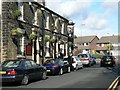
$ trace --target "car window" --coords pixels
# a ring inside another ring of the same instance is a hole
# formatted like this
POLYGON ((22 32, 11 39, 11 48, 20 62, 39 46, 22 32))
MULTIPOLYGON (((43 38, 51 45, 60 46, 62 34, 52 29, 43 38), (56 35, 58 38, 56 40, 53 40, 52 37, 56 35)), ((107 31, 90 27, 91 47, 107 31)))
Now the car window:
POLYGON ((2 66, 5 67, 18 67, 20 65, 20 61, 18 60, 13 60, 11 61, 7 61, 2 63, 2 66))
POLYGON ((103 59, 112 59, 112 56, 103 56, 103 59))
POLYGON ((82 58, 87 58, 88 57, 87 54, 80 54, 79 57, 82 58))
POLYGON ((29 62, 31 61, 25 61, 25 67, 32 67, 31 63, 29 62))
POLYGON ((77 61, 81 60, 77 57, 75 57, 77 61))
POLYGON ((54 63, 54 60, 48 60, 43 64, 45 65, 46 64, 50 64, 54 63))
POLYGON ((37 64, 35 62, 31 60, 32 61, 30 61, 33 67, 37 66, 37 64))

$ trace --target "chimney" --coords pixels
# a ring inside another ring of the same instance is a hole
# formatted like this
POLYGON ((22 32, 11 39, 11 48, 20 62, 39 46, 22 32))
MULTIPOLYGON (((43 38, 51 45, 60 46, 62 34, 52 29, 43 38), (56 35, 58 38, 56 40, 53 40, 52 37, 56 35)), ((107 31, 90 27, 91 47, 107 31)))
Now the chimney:
POLYGON ((45 0, 37 0, 37 2, 44 6, 45 6, 45 0))

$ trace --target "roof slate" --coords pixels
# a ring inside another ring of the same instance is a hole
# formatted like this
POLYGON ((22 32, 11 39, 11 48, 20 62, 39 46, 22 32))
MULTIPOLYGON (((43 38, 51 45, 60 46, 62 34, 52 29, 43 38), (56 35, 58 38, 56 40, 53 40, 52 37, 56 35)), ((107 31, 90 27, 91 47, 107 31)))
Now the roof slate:
POLYGON ((99 38, 98 37, 94 35, 92 36, 86 36, 78 37, 73 41, 76 43, 90 43, 95 37, 99 38))
POLYGON ((116 35, 112 35, 114 36, 105 36, 101 37, 99 41, 96 43, 110 43, 108 42, 113 43, 118 43, 120 39, 120 36, 116 35))

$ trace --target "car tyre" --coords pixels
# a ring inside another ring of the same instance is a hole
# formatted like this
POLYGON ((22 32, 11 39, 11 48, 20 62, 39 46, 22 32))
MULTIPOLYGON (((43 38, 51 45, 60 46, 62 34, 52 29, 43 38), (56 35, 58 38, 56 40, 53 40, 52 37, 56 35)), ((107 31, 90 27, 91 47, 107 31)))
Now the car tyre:
POLYGON ((24 75, 24 76, 21 83, 23 85, 27 85, 29 81, 29 79, 28 75, 24 75))
POLYGON ((91 63, 90 64, 89 62, 88 67, 91 67, 91 63))
POLYGON ((68 73, 70 73, 71 72, 71 68, 69 66, 68 68, 68 73))
POLYGON ((47 73, 44 71, 42 75, 42 80, 45 80, 47 77, 47 73))
POLYGON ((62 75, 63 73, 63 69, 61 67, 59 74, 62 75))
POLYGON ((103 64, 100 64, 100 67, 103 67, 103 64))
POLYGON ((83 69, 83 65, 82 64, 81 69, 83 69))
POLYGON ((77 71, 78 70, 78 66, 77 64, 75 70, 77 71))

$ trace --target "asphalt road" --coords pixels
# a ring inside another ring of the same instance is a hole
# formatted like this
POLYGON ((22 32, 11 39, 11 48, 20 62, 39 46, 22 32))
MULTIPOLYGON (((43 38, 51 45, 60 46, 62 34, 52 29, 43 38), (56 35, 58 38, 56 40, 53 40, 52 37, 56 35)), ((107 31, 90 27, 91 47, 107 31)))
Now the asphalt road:
POLYGON ((96 64, 96 65, 89 67, 84 67, 84 68, 77 71, 73 71, 70 73, 62 74, 64 75, 48 76, 49 77, 45 80, 41 80, 32 82, 27 85, 22 85, 24 86, 20 85, 7 85, 2 87, 5 88, 108 88, 115 78, 118 76, 117 73, 113 72, 113 69, 111 68, 104 67, 100 67, 99 63, 96 64))

